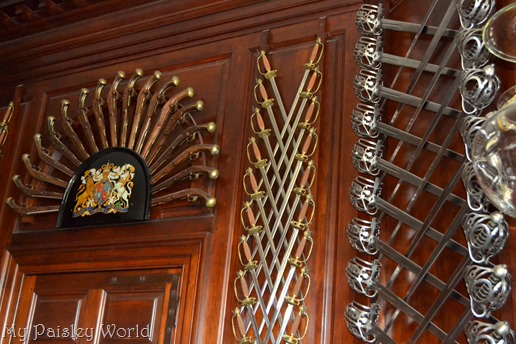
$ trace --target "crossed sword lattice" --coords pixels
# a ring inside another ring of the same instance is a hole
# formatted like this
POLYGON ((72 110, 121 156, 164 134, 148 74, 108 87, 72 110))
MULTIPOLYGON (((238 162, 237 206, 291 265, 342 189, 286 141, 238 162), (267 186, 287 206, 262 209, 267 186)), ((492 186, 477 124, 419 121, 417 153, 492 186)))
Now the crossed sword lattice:
POLYGON ((260 107, 255 108, 251 118, 251 125, 255 136, 251 137, 247 146, 247 155, 251 166, 246 171, 243 178, 244 190, 248 198, 241 211, 241 219, 245 232, 239 240, 238 253, 242 267, 234 281, 234 290, 240 306, 233 311, 233 332, 239 343, 300 343, 306 334, 309 320, 305 305, 305 298, 310 288, 310 278, 306 263, 311 254, 313 243, 310 227, 314 212, 314 201, 311 188, 315 175, 315 165, 311 158, 315 151, 318 137, 314 125, 318 117, 320 106, 316 96, 322 81, 322 75, 318 66, 322 56, 324 46, 321 40, 317 39, 307 63, 303 65, 304 73, 289 111, 285 107, 276 82, 277 71, 272 69, 266 53, 261 51, 257 59, 257 67, 264 80, 258 79, 254 89, 255 100, 260 107), (273 91, 274 98, 269 98, 266 85, 273 91))

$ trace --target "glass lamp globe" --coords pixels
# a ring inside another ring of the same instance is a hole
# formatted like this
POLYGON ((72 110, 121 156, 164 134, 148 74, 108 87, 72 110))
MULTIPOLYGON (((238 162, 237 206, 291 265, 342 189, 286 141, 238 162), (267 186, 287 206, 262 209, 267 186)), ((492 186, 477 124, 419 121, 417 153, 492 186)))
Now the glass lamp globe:
POLYGON ((516 110, 516 102, 509 102, 498 110, 487 115, 488 117, 480 129, 476 134, 473 140, 471 148, 473 166, 478 182, 487 198, 503 213, 509 216, 516 218, 516 110))
POLYGON ((486 24, 483 29, 483 41, 488 50, 497 57, 512 62, 516 62, 516 46, 515 42, 516 38, 516 2, 515 2, 506 6, 495 13, 486 24))

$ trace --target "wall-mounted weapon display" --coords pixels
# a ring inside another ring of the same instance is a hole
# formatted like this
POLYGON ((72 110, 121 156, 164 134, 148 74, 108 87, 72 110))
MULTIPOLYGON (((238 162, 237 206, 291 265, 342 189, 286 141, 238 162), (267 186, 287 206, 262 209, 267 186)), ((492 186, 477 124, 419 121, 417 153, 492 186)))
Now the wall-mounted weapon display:
MULTIPOLYGON (((486 117, 482 115, 499 95, 500 83, 488 52, 482 42, 482 29, 494 12, 494 1, 457 0, 453 1, 432 0, 418 22, 410 23, 384 18, 383 2, 363 4, 356 16, 357 27, 362 36, 357 42, 354 55, 360 70, 353 85, 359 103, 351 115, 352 129, 359 138, 352 152, 352 161, 359 174, 350 186, 349 195, 351 203, 360 213, 348 224, 347 233, 351 246, 360 254, 349 262, 346 273, 350 287, 364 298, 351 302, 345 312, 345 321, 351 333, 365 342, 394 343, 515 343, 515 333, 508 322, 496 318, 496 313, 510 296, 511 277, 504 262, 494 265, 491 260, 503 250, 510 230, 504 216, 511 215, 511 207, 494 205, 486 195, 475 171, 475 157, 479 155, 472 147, 485 127, 486 117), (397 35, 410 43, 404 49, 386 45, 385 36, 392 41, 397 35), (447 317, 446 325, 438 319, 446 309, 447 317), (446 260, 447 269, 439 264, 446 260), (450 173, 440 174, 445 168, 450 173), (447 131, 439 133, 444 126, 447 131)), ((501 186, 505 173, 492 170, 490 187, 501 186)), ((510 133, 514 133, 512 117, 506 113, 501 125, 510 133)), ((499 160, 514 164, 514 148, 510 156, 498 156, 499 160)), ((514 186, 507 185, 505 195, 514 192, 514 186)))
POLYGON ((316 149, 318 138, 315 124, 319 114, 320 105, 317 96, 322 80, 322 74, 319 68, 324 46, 322 40, 318 39, 313 47, 309 60, 303 67, 303 76, 290 108, 286 107, 275 79, 280 72, 273 69, 267 53, 262 50, 257 59, 258 71, 264 78, 257 80, 254 90, 257 106, 251 114, 251 125, 254 133, 247 146, 247 154, 250 166, 245 172, 243 182, 247 199, 241 211, 241 220, 245 231, 238 245, 238 253, 242 267, 234 281, 234 290, 240 306, 233 311, 233 331, 236 339, 241 343, 301 343, 309 327, 309 319, 306 310, 309 306, 306 297, 310 288, 310 276, 306 263, 310 257, 313 245, 312 232, 312 222, 316 198, 311 189, 316 170, 313 155, 316 149))
POLYGON ((125 73, 119 72, 109 87, 107 80, 100 78, 93 92, 85 87, 80 90, 77 103, 73 104, 64 98, 60 103, 60 114, 51 114, 46 118, 47 132, 34 134, 34 144, 36 156, 26 153, 21 156, 27 175, 14 175, 13 181, 24 197, 14 196, 7 199, 7 204, 19 214, 25 216, 59 212, 57 227, 69 227, 116 223, 137 219, 144 220, 149 217, 149 207, 180 200, 187 200, 211 208, 216 202, 210 191, 209 182, 219 177, 213 159, 219 152, 219 146, 208 139, 216 130, 214 122, 198 124, 195 119, 196 112, 203 111, 204 104, 201 100, 187 101, 194 96, 194 90, 190 86, 178 91, 180 80, 176 75, 164 82, 162 72, 156 71, 146 79, 142 70, 138 68, 129 80, 124 83, 125 73), (141 214, 135 218, 127 214, 140 207, 141 214), (195 182, 205 179, 205 183, 195 182))

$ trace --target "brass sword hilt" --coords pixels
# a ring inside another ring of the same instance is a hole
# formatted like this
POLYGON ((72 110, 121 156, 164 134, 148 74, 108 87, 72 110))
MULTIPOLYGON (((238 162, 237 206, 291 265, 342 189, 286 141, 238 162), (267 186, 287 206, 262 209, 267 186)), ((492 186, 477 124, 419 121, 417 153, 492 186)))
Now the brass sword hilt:
POLYGON ((306 69, 313 70, 320 62, 323 55, 324 49, 324 44, 321 38, 319 37, 318 37, 310 55, 309 62, 303 65, 305 66, 302 66, 306 69))
POLYGON ((266 55, 266 52, 262 50, 259 55, 257 59, 257 66, 258 72, 262 75, 267 79, 269 79, 273 78, 277 76, 277 72, 276 70, 272 70, 270 63, 266 55), (263 69, 261 65, 261 63, 263 65, 263 69))
POLYGON ((303 98, 311 99, 315 96, 313 95, 318 92, 322 84, 323 76, 318 67, 317 67, 311 70, 312 74, 308 82, 305 90, 299 93, 299 96, 303 98))
POLYGON ((305 141, 302 147, 301 152, 296 154, 295 157, 296 160, 306 162, 315 152, 317 146, 318 138, 317 134, 315 132, 315 128, 310 128, 309 133, 309 134, 305 139, 305 141))
POLYGON ((304 268, 306 263, 310 257, 312 252, 313 246, 313 241, 310 230, 305 230, 303 234, 303 238, 302 238, 296 251, 294 257, 290 257, 287 262, 293 267, 300 268, 304 268), (302 259, 307 243, 311 244, 307 253, 302 259))
POLYGON ((251 116, 251 127, 253 131, 258 137, 262 138, 262 139, 271 135, 271 129, 267 129, 265 126, 265 123, 259 109, 255 108, 253 113, 251 116), (257 130, 255 126, 255 124, 258 128, 257 130))
POLYGON ((274 98, 269 98, 266 90, 261 79, 258 79, 255 86, 253 90, 254 92, 255 101, 259 104, 264 108, 271 107, 274 103, 274 98))
POLYGON ((255 340, 250 336, 246 336, 245 326, 241 315, 241 311, 237 308, 233 311, 232 324, 232 329, 235 339, 238 340, 239 344, 255 344, 255 340), (240 335, 238 335, 236 330, 237 328, 240 333, 240 335), (236 322, 236 327, 235 324, 235 320, 236 322))
POLYGON ((298 186, 299 187, 293 188, 293 192, 301 196, 306 196, 310 194, 310 190, 312 185, 313 185, 314 179, 315 181, 316 170, 315 164, 313 160, 309 160, 311 161, 308 161, 307 166, 303 174, 300 182, 298 186))
POLYGON ((238 255, 240 262, 244 268, 245 271, 255 270, 258 266, 258 261, 252 259, 251 251, 249 246, 247 242, 247 237, 243 235, 240 237, 240 241, 238 247, 238 255), (241 249, 242 250, 244 251, 244 257, 242 257, 241 249), (245 258, 247 262, 245 262, 243 258, 245 258))
POLYGON ((244 191, 251 199, 255 200, 263 198, 265 196, 265 192, 259 190, 258 183, 255 176, 252 168, 248 168, 244 176, 243 183, 244 191), (250 187, 252 191, 249 190, 249 186, 250 187), (248 181, 246 184, 246 180, 248 181))
POLYGON ((261 225, 257 225, 257 221, 252 210, 252 203, 250 202, 245 202, 244 206, 242 209, 240 214, 241 218, 241 222, 244 228, 249 234, 250 235, 254 235, 259 234, 263 231, 263 226, 261 225), (247 221, 244 219, 247 218, 247 221))
POLYGON ((248 161, 256 168, 261 168, 267 165, 268 161, 267 159, 262 158, 259 148, 254 137, 251 137, 247 146, 247 153, 248 161), (252 151, 254 158, 250 156, 252 151))
POLYGON ((286 343, 291 344, 299 344, 306 335, 308 328, 309 318, 307 313, 305 307, 301 306, 297 315, 296 316, 288 335, 286 334, 282 336, 282 340, 286 343), (306 320, 305 328, 301 335, 297 336, 297 334, 303 318, 307 319, 306 320))
POLYGON ((310 129, 313 124, 315 123, 319 116, 320 104, 317 100, 317 96, 315 96, 311 98, 311 102, 308 108, 304 119, 302 122, 298 123, 298 128, 303 129, 310 129), (315 114, 314 116, 314 112, 315 110, 315 114))
POLYGON ((246 307, 254 305, 257 301, 255 297, 251 297, 250 294, 249 287, 245 278, 245 272, 241 270, 237 272, 237 276, 234 281, 234 290, 237 300, 241 303, 242 307, 246 307), (238 290, 239 289, 240 289, 244 297, 240 297, 238 290), (240 284, 240 288, 236 287, 240 284))
POLYGON ((293 306, 299 306, 303 302, 307 295, 311 284, 311 280, 306 267, 302 267, 300 271, 301 275, 298 278, 291 294, 285 297, 285 302, 293 306), (301 297, 298 297, 302 286, 304 281, 307 281, 307 286, 304 292, 301 297))

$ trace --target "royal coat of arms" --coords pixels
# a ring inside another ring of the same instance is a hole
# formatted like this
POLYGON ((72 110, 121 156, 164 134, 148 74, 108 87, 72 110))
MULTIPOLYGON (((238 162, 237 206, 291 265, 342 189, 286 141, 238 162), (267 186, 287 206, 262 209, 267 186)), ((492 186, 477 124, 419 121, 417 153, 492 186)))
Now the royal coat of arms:
POLYGON ((129 201, 134 184, 133 180, 135 169, 134 165, 126 164, 122 166, 116 166, 111 163, 106 163, 99 169, 92 168, 85 171, 81 179, 82 183, 78 189, 75 206, 73 210, 73 217, 92 215, 96 213, 102 213, 107 214, 121 212, 127 212, 130 204, 129 201))

